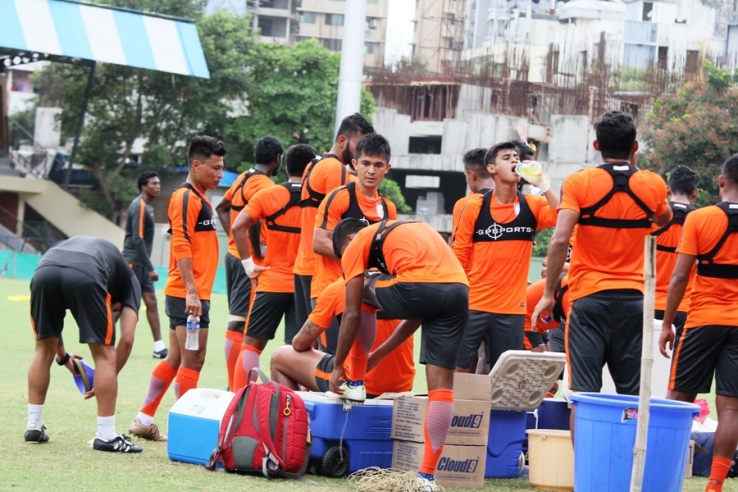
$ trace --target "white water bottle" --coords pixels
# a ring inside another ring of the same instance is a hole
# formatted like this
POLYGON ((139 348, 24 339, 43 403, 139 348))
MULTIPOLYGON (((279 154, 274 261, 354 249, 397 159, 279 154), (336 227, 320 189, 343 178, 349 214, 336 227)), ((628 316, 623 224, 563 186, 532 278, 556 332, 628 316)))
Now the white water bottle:
POLYGON ((187 334, 186 335, 185 349, 188 350, 195 351, 199 349, 199 342, 200 320, 198 316, 189 315, 187 319, 186 330, 187 334))

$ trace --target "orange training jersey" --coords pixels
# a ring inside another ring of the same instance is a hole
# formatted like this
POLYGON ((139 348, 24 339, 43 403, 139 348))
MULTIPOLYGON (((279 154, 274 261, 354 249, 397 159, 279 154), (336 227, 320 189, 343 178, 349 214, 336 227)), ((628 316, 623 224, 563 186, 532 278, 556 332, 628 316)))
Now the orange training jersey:
MULTIPOLYGON (((533 331, 531 325, 531 320, 534 309, 542 297, 545 289, 546 280, 542 279, 534 283, 527 287, 526 296, 526 300, 527 310, 525 318, 524 331, 528 332, 533 331)), ((553 313, 542 312, 541 318, 537 322, 537 331, 549 330, 557 328, 560 324, 559 320, 555 319, 553 313), (549 323, 544 321, 544 320, 548 316, 550 319, 549 323)))
MULTIPOLYGON (((569 273, 570 281, 570 294, 572 301, 602 291, 621 289, 634 289, 643 292, 643 257, 645 236, 651 233, 649 228, 612 228, 579 224, 577 228, 576 250, 572 256, 569 273)), ((560 209, 567 209, 580 213, 582 208, 594 206, 613 188, 613 179, 605 169, 591 168, 570 175, 563 184, 560 209)), ((630 188, 657 217, 666 212, 668 205, 666 197, 666 184, 660 176, 649 171, 641 170, 632 175, 629 182, 630 188)), ((618 192, 597 213, 597 217, 635 220, 645 218, 645 213, 626 193, 618 192)))
MULTIPOLYGON (((241 174, 233 183, 224 196, 224 199, 231 201, 230 220, 231 229, 228 235, 228 252, 235 257, 240 259, 232 234, 232 227, 238 214, 257 192, 274 184, 268 176, 254 167, 241 174)), ((247 241, 250 253, 256 264, 262 265, 262 261, 254 256, 250 241, 247 241)), ((262 228, 262 239, 264 239, 264 229, 262 228)))
MULTIPOLYGON (((504 226, 517 218, 522 210, 519 197, 511 204, 500 204, 492 192, 489 211, 494 222, 499 225, 495 231, 489 231, 499 240, 474 242, 475 235, 486 232, 477 230, 477 222, 480 217, 485 196, 479 195, 468 201, 460 219, 453 247, 454 252, 468 275, 470 288, 469 299, 469 309, 479 311, 501 314, 526 314, 526 289, 530 262, 533 249, 533 241, 520 239, 503 240, 505 235, 511 233, 510 229, 518 229, 504 226)), ((557 211, 550 208, 546 199, 540 196, 528 195, 524 199, 536 222, 535 229, 539 230, 555 226, 557 211)))
POLYGON ((272 186, 265 188, 253 195, 242 212, 250 215, 255 221, 262 218, 262 231, 266 231, 266 254, 261 266, 270 267, 256 278, 257 292, 288 293, 294 292, 293 268, 299 245, 300 236, 301 211, 297 202, 278 217, 270 219, 274 214, 279 213, 282 208, 288 205, 292 196, 288 187, 293 187, 299 192, 300 183, 287 183, 282 185, 272 186))
POLYGON ((218 241, 216 229, 216 216, 206 195, 195 189, 193 185, 186 183, 172 193, 168 210, 171 238, 168 276, 164 291, 165 295, 181 298, 186 298, 186 289, 176 261, 188 258, 192 259, 192 267, 199 300, 210 300, 212 288, 218 265, 218 241))
POLYGON ((313 241, 315 218, 318 212, 318 206, 331 191, 356 179, 336 157, 329 154, 316 163, 308 165, 303 175, 303 183, 301 199, 306 200, 311 199, 312 205, 303 207, 302 212, 301 225, 302 231, 297 259, 295 263, 294 273, 298 275, 313 276, 317 255, 313 251, 313 241))
MULTIPOLYGON (((461 265, 439 233, 427 224, 419 222, 408 222, 400 225, 386 235, 382 249, 388 270, 394 277, 393 282, 432 283, 459 283, 469 286, 468 281, 461 265)), ((348 281, 364 273, 368 266, 370 249, 375 235, 382 223, 378 223, 362 229, 356 236, 345 251, 341 261, 345 280, 348 281)), ((388 220, 385 225, 389 226, 398 221, 388 220)))
MULTIPOLYGON (((367 373, 365 383, 367 392, 372 395, 379 395, 386 392, 400 392, 412 390, 415 373, 415 368, 413 358, 413 336, 409 338, 383 359, 375 369, 367 373)), ((317 300, 315 308, 309 316, 310 321, 320 328, 326 328, 330 326, 334 318, 342 315, 344 309, 345 287, 343 279, 339 278, 327 286, 321 293, 317 300)), ((394 331, 402 320, 390 320, 378 319, 376 338, 371 350, 376 350, 394 331)))
MULTIPOLYGON (((347 217, 364 218, 370 223, 376 223, 386 218, 397 220, 396 206, 389 200, 378 194, 370 199, 361 193, 357 184, 353 184, 349 186, 344 186, 332 191, 322 202, 315 218, 314 227, 326 230, 332 231, 340 220, 347 217)), ((328 284, 341 277, 341 260, 317 255, 315 267, 311 284, 311 298, 316 298, 328 284)))
MULTIPOLYGON (((655 310, 665 310, 668 289, 671 278, 678 256, 677 251, 682 233, 683 225, 676 223, 670 223, 667 229, 662 233, 657 236, 655 300, 655 310)), ((693 266, 683 298, 678 307, 678 311, 687 313, 689 306, 690 293, 695 275, 695 267, 693 266)), ((651 232, 659 231, 661 228, 654 225, 651 232)), ((671 205, 674 211, 674 205, 671 205)))
MULTIPOLYGON (((692 286, 690 304, 685 328, 712 325, 738 326, 735 315, 738 311, 738 279, 717 278, 700 275, 699 266, 692 286)), ((724 211, 715 205, 693 211, 687 216, 678 253, 696 256, 711 252, 727 229, 728 219, 724 211)), ((738 265, 738 234, 731 234, 714 257, 714 261, 718 264, 738 265)))

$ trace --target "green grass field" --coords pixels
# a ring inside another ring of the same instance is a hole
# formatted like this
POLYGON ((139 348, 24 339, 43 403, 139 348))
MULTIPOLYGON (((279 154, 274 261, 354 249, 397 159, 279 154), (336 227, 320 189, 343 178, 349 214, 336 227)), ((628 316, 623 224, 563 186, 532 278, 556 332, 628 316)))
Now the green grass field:
MULTIPOLYGON (((145 452, 137 455, 120 455, 94 452, 86 444, 94 435, 96 428, 96 406, 94 401, 84 401, 77 391, 67 370, 53 364, 51 383, 44 411, 44 421, 50 436, 50 442, 42 445, 24 444, 23 437, 27 415, 27 370, 33 355, 34 342, 29 320, 29 304, 27 300, 9 300, 14 297, 29 295, 28 281, 0 279, 0 304, 2 339, 2 368, 0 375, 0 454, 5 462, 0 468, 0 490, 22 490, 61 489, 85 491, 110 489, 121 490, 239 490, 299 491, 344 490, 348 488, 346 481, 315 478, 319 486, 304 485, 293 481, 280 481, 209 472, 202 467, 173 462, 168 459, 165 444, 137 440, 145 452)), ((151 357, 152 341, 148 326, 142 312, 142 321, 139 325, 132 355, 119 378, 119 390, 116 414, 118 432, 124 433, 137 412, 147 389, 150 372, 157 362, 151 357)), ((200 387, 226 388, 223 348, 224 330, 228 319, 225 295, 215 295, 212 300, 209 352, 200 381, 200 387)), ((486 480, 484 491, 534 490, 525 479, 509 480, 486 480)), ((68 350, 90 359, 88 348, 77 343, 76 325, 69 314, 65 339, 68 350)), ((163 401, 156 420, 166 433, 166 411, 175 401, 171 390, 163 401)), ((704 490, 705 479, 693 478, 685 482, 684 491, 696 492, 704 490)), ((420 365, 415 385, 416 393, 426 390, 424 372, 420 365)), ((270 343, 262 357, 261 367, 266 370, 271 352, 277 345, 270 343)), ((725 486, 725 491, 738 491, 738 484, 731 481, 725 486)))

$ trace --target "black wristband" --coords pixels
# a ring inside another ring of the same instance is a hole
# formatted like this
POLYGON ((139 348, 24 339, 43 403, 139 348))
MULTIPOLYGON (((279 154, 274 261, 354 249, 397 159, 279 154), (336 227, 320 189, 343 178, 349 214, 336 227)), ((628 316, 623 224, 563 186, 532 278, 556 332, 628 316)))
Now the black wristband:
POLYGON ((60 366, 64 366, 69 360, 71 357, 72 356, 68 353, 66 353, 64 357, 61 359, 56 359, 56 363, 60 366))

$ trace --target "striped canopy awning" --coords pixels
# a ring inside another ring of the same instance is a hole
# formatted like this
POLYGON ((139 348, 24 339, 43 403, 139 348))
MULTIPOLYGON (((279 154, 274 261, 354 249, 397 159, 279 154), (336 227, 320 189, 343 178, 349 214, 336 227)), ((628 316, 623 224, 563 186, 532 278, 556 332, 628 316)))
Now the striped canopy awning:
POLYGON ((195 24, 189 20, 149 14, 111 7, 99 6, 75 0, 0 0, 0 50, 9 50, 123 65, 204 78, 209 78, 209 73, 195 24))

